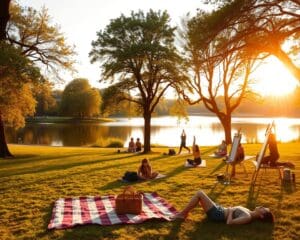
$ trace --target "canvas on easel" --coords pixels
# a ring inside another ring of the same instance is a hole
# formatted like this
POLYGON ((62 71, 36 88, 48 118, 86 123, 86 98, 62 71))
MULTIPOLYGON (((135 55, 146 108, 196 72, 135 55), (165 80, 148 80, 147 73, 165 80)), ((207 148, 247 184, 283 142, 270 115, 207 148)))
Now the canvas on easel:
POLYGON ((272 123, 268 125, 265 134, 265 139, 262 146, 258 156, 257 157, 256 161, 253 161, 253 162, 255 166, 255 170, 253 174, 251 183, 254 185, 256 181, 259 171, 261 167, 261 162, 265 155, 266 150, 268 143, 270 134, 272 133, 272 129, 276 129, 275 128, 274 120, 272 123))
POLYGON ((239 132, 235 134, 233 140, 230 151, 229 155, 226 159, 226 166, 225 179, 224 184, 230 184, 231 179, 231 175, 229 173, 229 166, 233 164, 236 160, 237 156, 237 153, 238 147, 240 143, 242 135, 239 130, 239 132))

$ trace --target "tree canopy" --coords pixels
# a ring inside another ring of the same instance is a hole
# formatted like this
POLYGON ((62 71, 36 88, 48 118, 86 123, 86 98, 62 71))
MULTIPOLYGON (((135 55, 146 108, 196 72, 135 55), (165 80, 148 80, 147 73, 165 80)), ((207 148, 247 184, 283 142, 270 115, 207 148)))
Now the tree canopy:
MULTIPOLYGON (((92 49, 90 53, 91 61, 94 62, 99 61, 103 69, 103 81, 118 82, 119 91, 125 92, 129 92, 131 97, 125 97, 123 99, 136 103, 141 109, 145 121, 144 130, 144 152, 150 151, 150 146, 151 116, 158 103, 165 94, 168 88, 178 86, 184 84, 186 78, 181 69, 182 60, 178 54, 174 44, 174 33, 175 29, 169 25, 170 18, 167 12, 155 11, 151 10, 146 14, 141 11, 131 13, 129 17, 122 15, 118 18, 111 20, 110 24, 106 26, 105 30, 97 33, 98 39, 92 42, 92 49)), ((125 94, 122 96, 129 96, 125 94)))
POLYGON ((38 68, 28 59, 20 54, 20 50, 16 49, 4 42, 0 42, 0 47, 0 112, 3 120, 16 128, 20 127, 24 125, 24 116, 29 115, 33 115, 36 102, 33 95, 33 87, 40 81, 42 81, 42 77, 38 68))
POLYGON ((300 70, 298 57, 300 50, 300 15, 299 11, 300 7, 300 2, 296 0, 220 0, 218 1, 208 1, 214 3, 218 3, 218 8, 210 16, 206 29, 210 31, 210 36, 205 43, 208 44, 210 40, 224 31, 232 30, 232 37, 223 45, 231 44, 234 42, 243 42, 236 48, 231 49, 233 50, 244 49, 251 53, 262 54, 266 56, 271 54, 278 58, 291 72, 300 82, 300 70))
POLYGON ((61 105, 60 106, 62 115, 68 116, 72 116, 81 118, 90 117, 94 116, 99 115, 100 111, 101 98, 98 90, 91 87, 87 79, 78 78, 70 82, 65 88, 62 95, 61 105))
POLYGON ((32 60, 37 66, 42 67, 47 75, 51 74, 52 79, 61 79, 60 75, 61 71, 69 70, 73 71, 74 60, 73 57, 75 54, 74 47, 67 44, 66 40, 58 25, 51 24, 51 18, 48 13, 48 10, 44 7, 39 11, 38 11, 31 7, 23 7, 14 2, 10 7, 10 20, 7 29, 7 37, 10 44, 11 44, 20 50, 22 55, 32 60))

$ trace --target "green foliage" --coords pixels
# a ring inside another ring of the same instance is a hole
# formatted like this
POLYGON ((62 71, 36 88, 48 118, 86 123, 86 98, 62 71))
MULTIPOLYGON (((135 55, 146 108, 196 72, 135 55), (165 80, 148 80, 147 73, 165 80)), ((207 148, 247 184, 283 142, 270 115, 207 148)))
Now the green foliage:
POLYGON ((36 102, 33 95, 33 87, 43 80, 40 74, 39 69, 34 66, 32 62, 20 54, 20 51, 2 41, 0 44, 0 109, 3 120, 16 128, 20 127, 24 125, 24 116, 33 115, 35 108, 36 102))
POLYGON ((97 33, 97 40, 92 42, 92 48, 90 55, 92 63, 99 61, 103 70, 103 81, 117 82, 118 92, 123 93, 123 99, 137 104, 145 119, 145 132, 144 137, 145 151, 150 151, 150 122, 151 116, 159 102, 166 92, 167 89, 171 87, 177 88, 185 83, 187 79, 182 70, 182 59, 178 54, 174 44, 174 31, 176 30, 169 25, 170 18, 167 12, 156 12, 152 10, 145 14, 141 11, 131 13, 129 17, 122 15, 118 18, 111 20, 110 24, 106 26, 105 30, 97 33), (125 92, 129 94, 124 95, 125 92))
POLYGON ((101 98, 98 90, 91 87, 87 79, 83 79, 79 78, 80 79, 75 79, 66 86, 64 90, 62 95, 62 99, 60 105, 61 114, 64 116, 72 116, 81 118, 90 117, 94 116, 99 115, 99 111, 101 102, 101 98))
POLYGON ((134 102, 126 101, 126 100, 131 98, 129 94, 124 91, 127 91, 121 88, 120 88, 118 83, 110 86, 102 91, 102 95, 101 114, 104 116, 110 116, 115 114, 120 115, 133 116, 137 116, 139 111, 139 109, 138 105, 134 102))
POLYGON ((124 144, 124 141, 122 139, 116 138, 99 138, 96 143, 91 146, 94 147, 98 147, 115 148, 123 148, 124 144))

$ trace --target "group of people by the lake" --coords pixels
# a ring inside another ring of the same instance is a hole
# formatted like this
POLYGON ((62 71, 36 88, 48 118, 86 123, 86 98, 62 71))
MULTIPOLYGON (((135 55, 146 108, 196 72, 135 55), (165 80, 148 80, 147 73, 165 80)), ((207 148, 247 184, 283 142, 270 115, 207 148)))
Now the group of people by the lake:
POLYGON ((133 137, 131 137, 131 138, 128 145, 128 152, 132 153, 136 152, 140 152, 142 149, 142 144, 140 140, 140 138, 137 138, 135 142, 133 137))
MULTIPOLYGON (((178 218, 183 219, 187 218, 190 211, 200 204, 201 205, 209 220, 213 221, 222 222, 229 224, 245 224, 255 220, 259 220, 267 222, 274 222, 274 217, 270 209, 263 206, 257 207, 253 210, 240 206, 230 207, 224 207, 217 204, 212 200, 202 190, 198 190, 185 207, 177 214, 173 216, 173 220, 178 218)), ((278 162, 279 156, 280 156, 278 151, 276 137, 272 132, 269 136, 268 141, 269 155, 263 157, 261 164, 268 164, 271 166, 283 166, 291 168, 295 167, 294 163, 286 162, 278 162)), ((136 174, 139 180, 149 180, 154 179, 158 176, 158 172, 153 171, 150 161, 146 158, 143 158, 136 174)), ((199 145, 196 142, 196 138, 194 135, 193 140, 192 151, 193 159, 187 159, 187 161, 190 165, 197 166, 202 162, 199 145)), ((232 165, 232 177, 235 177, 235 165, 244 160, 245 156, 244 148, 240 142, 237 149, 236 159, 232 165)), ((227 143, 223 140, 214 153, 217 157, 227 157, 227 143)), ((186 142, 187 136, 184 130, 183 130, 180 136, 180 145, 178 154, 180 154, 184 147, 190 154, 191 150, 187 147, 186 142)), ((131 139, 133 148, 137 149, 137 144, 131 139)))

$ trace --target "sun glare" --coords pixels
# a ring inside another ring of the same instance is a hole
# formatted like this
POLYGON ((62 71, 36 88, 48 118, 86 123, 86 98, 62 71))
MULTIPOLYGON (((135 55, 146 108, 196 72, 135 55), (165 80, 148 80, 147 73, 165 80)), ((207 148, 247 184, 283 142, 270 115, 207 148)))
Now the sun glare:
POLYGON ((268 58, 266 63, 262 65, 255 71, 254 76, 257 81, 256 85, 254 87, 256 91, 265 96, 271 95, 274 96, 280 96, 287 95, 292 92, 295 88, 297 86, 298 82, 285 67, 280 61, 273 57, 268 58))

